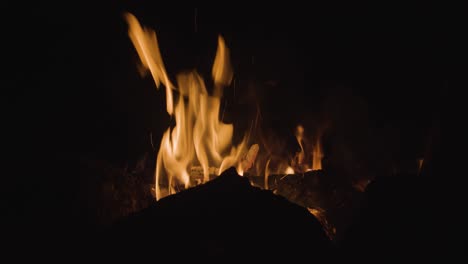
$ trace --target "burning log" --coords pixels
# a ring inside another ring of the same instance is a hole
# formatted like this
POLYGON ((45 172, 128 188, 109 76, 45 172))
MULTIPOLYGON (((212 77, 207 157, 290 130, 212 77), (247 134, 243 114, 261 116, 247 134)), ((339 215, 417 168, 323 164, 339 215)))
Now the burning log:
POLYGON ((333 257, 333 246, 318 220, 304 208, 268 191, 251 186, 246 177, 239 177, 234 169, 229 169, 213 180, 206 183, 164 198, 153 205, 113 225, 104 236, 107 245, 112 252, 126 253, 138 255, 147 252, 150 256, 163 255, 180 258, 185 256, 191 260, 209 257, 237 257, 242 259, 246 257, 265 260, 273 260, 279 257, 301 260, 305 258, 326 259, 333 257))
MULTIPOLYGON (((363 193, 358 191, 350 184, 343 183, 338 180, 332 175, 321 170, 311 171, 299 174, 274 174, 267 177, 269 189, 278 195, 284 197, 290 201, 299 205, 305 207, 319 219, 330 238, 333 239, 341 235, 341 231, 345 230, 350 223, 349 222, 352 212, 362 199, 363 193)), ((259 187, 263 187, 263 177, 247 175, 252 184, 259 187)))
MULTIPOLYGON (((257 156, 259 149, 258 144, 253 144, 249 149, 245 155, 240 159, 240 166, 239 166, 243 173, 249 170, 253 165, 257 156)), ((205 182, 205 177, 204 170, 202 166, 191 166, 189 173, 189 186, 196 186, 204 182, 205 182)), ((208 167, 208 180, 212 180, 219 175, 220 169, 216 167, 208 167)), ((156 198, 156 194, 155 189, 152 184, 149 188, 151 191, 151 195, 156 198)), ((181 190, 186 188, 183 186, 179 185, 174 187, 177 189, 181 190)), ((163 191, 169 189, 169 186, 159 186, 163 191)), ((169 191, 165 191, 165 192, 169 193, 169 191)))
MULTIPOLYGON (((242 172, 247 172, 253 165, 257 156, 259 149, 259 144, 253 144, 250 148, 246 154, 240 161, 240 167, 242 170, 242 172)), ((190 172, 191 186, 197 185, 203 182, 204 170, 202 166, 191 166, 190 172)), ((213 167, 208 167, 210 179, 211 180, 219 174, 219 168, 213 167)))
MULTIPOLYGON (((192 166, 190 170, 190 175, 191 185, 194 186, 199 184, 203 182, 204 175, 204 171, 202 167, 200 166, 192 166)), ((210 167, 208 169, 209 171, 210 179, 214 179, 213 178, 218 175, 219 169, 220 168, 210 167)))
POLYGON ((329 191, 326 185, 326 176, 322 170, 317 171, 310 171, 302 174, 272 175, 268 177, 270 189, 274 190, 276 194, 283 196, 296 203, 304 207, 323 208, 327 207, 324 198, 329 191))

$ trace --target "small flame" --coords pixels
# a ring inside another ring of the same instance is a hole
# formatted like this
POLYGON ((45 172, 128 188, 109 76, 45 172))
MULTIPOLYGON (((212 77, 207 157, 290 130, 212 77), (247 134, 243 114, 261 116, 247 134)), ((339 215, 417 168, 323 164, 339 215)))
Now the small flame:
POLYGON ((212 76, 216 87, 220 87, 229 85, 233 78, 233 74, 230 62, 229 51, 226 46, 223 38, 220 35, 218 38, 218 49, 215 58, 212 70, 212 76))
POLYGON ((236 147, 232 147, 233 125, 223 123, 219 120, 220 104, 222 93, 222 88, 230 84, 233 77, 229 57, 229 51, 222 37, 218 37, 218 47, 212 70, 215 87, 213 95, 208 94, 203 78, 195 71, 179 74, 177 78, 177 87, 171 83, 166 72, 159 49, 155 32, 150 29, 142 28, 137 19, 131 14, 126 14, 126 18, 129 25, 129 36, 141 60, 143 66, 150 70, 157 87, 163 84, 166 88, 166 102, 167 112, 174 117, 176 125, 165 132, 162 138, 156 164, 155 187, 156 200, 174 193, 181 187, 187 188, 194 184, 196 180, 189 172, 193 166, 202 167, 202 182, 208 181, 212 172, 218 175, 230 167, 235 166, 241 175, 244 171, 243 166, 252 166, 250 162, 240 162, 247 149, 246 139, 236 147), (177 91, 175 96, 178 100, 174 101, 173 90, 177 91))
POLYGON ((288 174, 294 174, 295 173, 294 169, 290 166, 288 166, 284 172, 284 174, 290 175, 288 174))
POLYGON ((297 165, 301 166, 303 162, 305 157, 305 153, 303 144, 304 132, 304 128, 301 124, 296 127, 296 131, 295 136, 297 141, 299 145, 301 150, 300 151, 295 157, 297 165))
POLYGON ((264 187, 265 189, 269 189, 268 179, 270 175, 270 171, 269 167, 270 165, 271 159, 268 159, 265 166, 264 179, 264 187))
POLYGON ((322 168, 322 162, 323 154, 320 137, 318 137, 316 143, 313 147, 312 156, 312 170, 321 170, 322 168))
POLYGON ((153 30, 142 28, 136 17, 129 13, 125 13, 125 17, 129 26, 128 34, 141 60, 142 65, 144 68, 149 69, 155 82, 157 89, 162 83, 166 88, 166 97, 167 111, 171 116, 173 113, 173 105, 172 90, 174 87, 171 82, 170 82, 163 63, 158 44, 156 35, 153 30))

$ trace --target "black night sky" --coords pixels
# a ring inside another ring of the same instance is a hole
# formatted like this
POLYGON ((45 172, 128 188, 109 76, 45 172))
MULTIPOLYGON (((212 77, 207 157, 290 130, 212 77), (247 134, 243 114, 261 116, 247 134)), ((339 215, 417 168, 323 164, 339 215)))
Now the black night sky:
POLYGON ((307 6, 238 6, 234 3, 223 3, 210 8, 174 7, 166 8, 153 1, 117 1, 107 5, 103 3, 86 6, 63 3, 25 5, 8 1, 4 5, 2 61, 8 70, 2 85, 7 94, 2 111, 9 126, 5 126, 8 155, 13 158, 8 167, 7 204, 14 221, 27 221, 40 213, 45 220, 51 215, 69 219, 84 219, 78 193, 86 188, 86 180, 79 179, 80 159, 93 157, 120 166, 139 157, 150 148, 148 136, 151 131, 157 142, 170 121, 164 106, 164 90, 157 91, 151 79, 140 77, 136 66, 138 58, 127 35, 127 26, 122 14, 127 11, 133 13, 143 25, 156 29, 165 65, 170 74, 196 67, 208 79, 216 48, 217 35, 222 34, 230 48, 235 74, 240 84, 237 105, 230 110, 239 113, 252 102, 252 92, 266 114, 266 126, 276 127, 275 120, 283 120, 289 127, 304 119, 304 115, 317 116, 337 105, 354 109, 344 98, 355 98, 366 114, 365 121, 353 116, 357 124, 364 124, 376 131, 393 131, 399 136, 393 152, 415 157, 421 153, 442 109, 451 84, 450 75, 458 66, 453 44, 457 41, 451 25, 457 20, 440 8, 430 4, 400 6, 348 3, 311 4, 307 6), (249 92, 248 83, 258 84, 262 89, 249 92))

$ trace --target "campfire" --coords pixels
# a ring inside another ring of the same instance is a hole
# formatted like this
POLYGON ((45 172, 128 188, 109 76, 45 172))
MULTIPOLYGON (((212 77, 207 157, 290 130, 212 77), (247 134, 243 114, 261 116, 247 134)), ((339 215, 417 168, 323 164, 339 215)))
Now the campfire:
POLYGON ((231 83, 233 76, 229 59, 229 51, 221 35, 218 40, 218 48, 212 70, 212 76, 214 83, 213 95, 208 93, 204 79, 195 71, 187 73, 182 73, 177 76, 177 85, 172 84, 167 75, 158 46, 156 35, 154 31, 142 28, 136 18, 128 13, 127 18, 130 27, 129 34, 145 68, 150 70, 157 87, 161 84, 166 87, 166 105, 167 113, 175 119, 175 126, 168 129, 162 137, 157 158, 154 194, 157 199, 173 194, 182 189, 206 182, 212 177, 218 175, 230 167, 235 166, 240 175, 249 170, 252 165, 259 147, 255 144, 247 152, 247 140, 236 146, 232 146, 233 125, 226 124, 219 120, 221 100, 223 93, 223 88, 231 83))
MULTIPOLYGON (((456 180, 460 172, 451 173, 454 153, 443 145, 447 139, 459 139, 441 128, 454 113, 443 104, 454 95, 441 89, 458 87, 456 83, 436 74, 443 67, 449 72, 447 32, 439 24, 413 18, 413 11, 404 8, 406 19, 392 11, 385 17, 386 6, 375 12, 353 3, 345 8, 315 9, 279 6, 274 9, 233 6, 220 10, 189 8, 162 9, 153 1, 142 3, 130 2, 68 9, 79 12, 78 16, 43 5, 20 5, 21 17, 14 13, 7 34, 10 45, 4 49, 10 57, 6 66, 13 71, 5 88, 16 93, 7 108, 8 142, 14 143, 6 156, 18 158, 18 162, 7 162, 4 189, 8 191, 6 217, 6 227, 12 235, 5 243, 20 245, 19 255, 30 252, 25 243, 42 255, 58 256, 63 246, 89 261, 88 248, 110 262, 128 255, 133 263, 139 256, 163 262, 165 256, 176 262, 185 257, 190 262, 212 258, 245 261, 253 254, 263 263, 283 258, 293 262, 325 260, 333 263, 333 256, 342 256, 344 261, 379 261, 388 256, 427 256, 429 260, 460 236, 457 212, 464 211, 455 201, 462 201, 456 180), (23 62, 33 63, 32 72, 26 69, 23 62), (390 28, 397 22, 401 22, 401 28, 390 28), (50 155, 46 150, 59 150, 50 155)), ((415 10, 432 16, 418 6, 415 10)))
MULTIPOLYGON (((325 235, 331 241, 336 241, 344 236, 366 194, 368 185, 373 181, 373 174, 363 164, 348 148, 344 138, 333 134, 342 128, 325 114, 322 118, 304 118, 285 133, 276 134, 263 126, 262 109, 257 104, 254 112, 238 118, 236 125, 225 118, 225 96, 231 95, 237 84, 228 41, 219 34, 209 76, 195 69, 174 74, 167 72, 156 33, 152 28, 146 27, 132 13, 126 13, 125 17, 128 27, 128 36, 137 55, 137 69, 144 78, 150 75, 157 89, 164 88, 165 112, 171 118, 159 140, 150 136, 154 157, 153 162, 148 162, 148 155, 131 171, 126 170, 121 176, 116 171, 103 191, 115 197, 118 192, 122 194, 121 200, 130 201, 127 209, 118 208, 124 217, 141 211, 144 216, 147 207, 173 214, 172 210, 159 208, 174 207, 175 213, 174 217, 178 218, 179 206, 183 212, 188 205, 179 201, 194 199, 206 205, 192 204, 202 211, 216 203, 213 209, 220 210, 217 203, 233 205, 237 195, 230 189, 248 182, 249 188, 237 190, 242 193, 255 192, 254 197, 261 196, 257 191, 266 192, 274 197, 284 198, 290 203, 301 207, 307 215, 316 219, 325 235), (218 196, 220 192, 234 193, 233 197, 218 196), (131 184, 123 180, 114 182, 112 178, 132 179, 131 184), (144 182, 143 178, 152 178, 150 183, 144 182), (244 121, 248 125, 236 126, 244 121), (216 202, 209 199, 221 199, 216 202)), ((411 167, 417 175, 422 173, 426 162, 419 156, 411 167)), ((190 209, 186 217, 200 217, 190 209)), ((304 113, 291 111, 291 115, 305 115, 304 113)), ((247 202, 250 198, 247 194, 242 201, 247 202)), ((120 219, 113 213, 113 220, 120 219)), ((278 120, 278 126, 282 126, 282 120, 278 120)), ((249 85, 250 90, 257 88, 249 85)))
POLYGON ((221 103, 224 89, 229 89, 234 75, 230 61, 230 51, 222 36, 218 36, 218 45, 210 77, 212 81, 208 82, 195 70, 179 73, 174 84, 166 71, 155 31, 141 25, 136 17, 128 12, 125 17, 129 26, 128 34, 139 56, 142 70, 150 72, 157 89, 164 85, 166 97, 166 111, 175 122, 162 136, 156 162, 155 175, 155 183, 152 191, 155 198, 157 200, 209 181, 215 178, 231 167, 235 167, 238 174, 249 179, 252 185, 269 190, 309 209, 309 211, 320 220, 330 237, 333 237, 336 231, 331 222, 327 220, 327 211, 330 206, 326 192, 331 190, 323 190, 327 175, 322 169, 322 160, 324 156, 321 140, 323 129, 315 133, 312 140, 306 136, 304 125, 298 124, 292 136, 294 142, 288 143, 283 139, 268 140, 264 138, 256 138, 253 131, 237 131, 233 124, 225 124, 221 118, 221 103), (242 142, 233 145, 233 133, 243 133, 242 142), (210 93, 206 83, 212 83, 212 88, 210 93))
POLYGON ((168 128, 162 137, 157 157, 154 193, 157 200, 179 191, 208 181, 230 167, 235 167, 239 175, 247 174, 254 164, 258 167, 264 167, 264 175, 255 175, 265 177, 265 186, 268 190, 268 176, 274 174, 291 174, 322 170, 322 164, 323 152, 319 135, 311 148, 304 136, 304 128, 301 124, 296 127, 295 136, 297 149, 292 151, 291 156, 279 161, 272 161, 271 156, 263 165, 259 162, 255 163, 257 156, 262 154, 257 143, 248 144, 255 140, 249 133, 245 133, 244 138, 240 144, 233 146, 232 141, 234 126, 230 124, 225 124, 220 118, 223 89, 231 84, 233 77, 232 67, 230 63, 229 50, 223 38, 219 35, 216 55, 212 69, 212 77, 214 85, 214 91, 210 94, 207 89, 204 79, 195 71, 177 74, 175 86, 168 78, 159 49, 155 32, 147 28, 142 28, 136 17, 128 13, 126 17, 129 25, 129 35, 140 58, 143 67, 151 73, 157 88, 163 85, 166 89, 166 111, 175 121, 175 125, 168 128))

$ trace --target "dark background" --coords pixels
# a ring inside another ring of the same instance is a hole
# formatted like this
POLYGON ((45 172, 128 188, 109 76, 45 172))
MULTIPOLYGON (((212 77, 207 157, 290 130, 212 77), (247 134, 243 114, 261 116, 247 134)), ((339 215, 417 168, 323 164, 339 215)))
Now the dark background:
POLYGON ((450 75, 459 70, 459 59, 455 48, 460 37, 456 28, 459 17, 438 6, 426 3, 400 6, 346 3, 312 4, 308 6, 238 6, 234 3, 224 3, 215 8, 171 7, 163 7, 152 1, 128 1, 87 5, 47 3, 24 4, 10 1, 2 4, 4 9, 2 61, 7 69, 1 91, 8 93, 3 102, 4 126, 8 167, 4 173, 7 211, 14 221, 63 215, 75 220, 87 217, 79 212, 83 206, 77 198, 86 187, 79 175, 80 167, 77 161, 84 157, 106 160, 118 167, 138 158, 150 148, 148 133, 152 132, 157 142, 170 121, 165 111, 163 90, 157 91, 149 78, 140 78, 136 66, 138 58, 127 35, 127 27, 122 15, 126 11, 132 12, 142 23, 156 30, 164 60, 169 74, 196 67, 208 80, 218 34, 222 34, 231 50, 235 74, 238 81, 238 97, 229 92, 237 106, 230 108, 232 115, 255 102, 261 103, 265 127, 278 128, 278 119, 288 129, 307 116, 325 118, 329 113, 340 112, 338 120, 348 120, 345 130, 352 130, 354 124, 360 124, 382 136, 383 142, 394 146, 393 153, 404 153, 412 157, 420 156, 424 149, 427 135, 431 135, 434 121, 446 104, 445 98, 453 84, 450 75), (398 139, 388 140, 393 131, 398 139))

